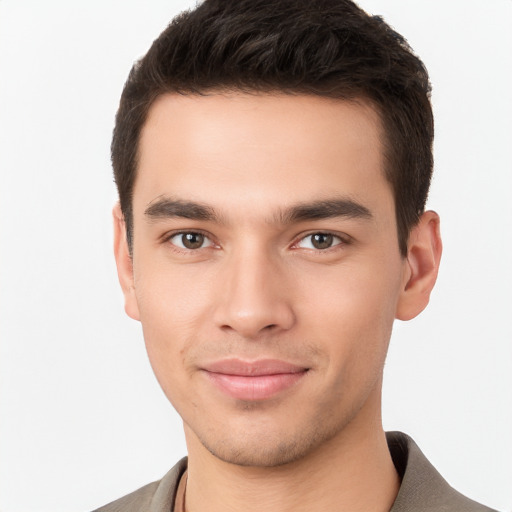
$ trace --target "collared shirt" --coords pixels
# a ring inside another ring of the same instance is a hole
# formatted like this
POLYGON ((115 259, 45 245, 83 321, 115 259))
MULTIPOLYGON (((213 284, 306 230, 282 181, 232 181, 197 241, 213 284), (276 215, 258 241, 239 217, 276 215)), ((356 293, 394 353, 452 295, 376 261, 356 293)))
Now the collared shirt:
MULTIPOLYGON (((398 494, 390 512, 497 512, 475 502, 459 493, 450 486, 430 463, 412 439, 408 436, 399 432, 388 432, 386 436, 393 461, 402 481, 398 494)), ((188 459, 184 458, 167 473, 162 480, 149 484, 135 492, 94 511, 96 512, 183 512, 186 481, 181 477, 186 473, 188 459), (176 504, 183 508, 175 508, 176 504)))

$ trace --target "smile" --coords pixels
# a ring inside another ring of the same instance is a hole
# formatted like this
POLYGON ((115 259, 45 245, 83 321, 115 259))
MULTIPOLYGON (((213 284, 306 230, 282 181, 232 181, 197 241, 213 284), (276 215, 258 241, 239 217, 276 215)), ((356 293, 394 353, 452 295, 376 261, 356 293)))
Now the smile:
POLYGON ((208 365, 203 369, 210 381, 222 392, 235 399, 249 401, 258 401, 268 399, 289 388, 302 379, 308 373, 308 368, 297 366, 280 360, 263 360, 252 362, 245 362, 238 359, 230 359, 216 362, 208 365))

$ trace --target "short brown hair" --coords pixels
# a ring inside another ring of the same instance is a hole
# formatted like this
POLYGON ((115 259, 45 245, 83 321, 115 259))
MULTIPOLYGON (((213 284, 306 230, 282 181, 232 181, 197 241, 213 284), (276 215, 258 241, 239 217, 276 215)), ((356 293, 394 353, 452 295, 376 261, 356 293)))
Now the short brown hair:
POLYGON ((400 251, 405 257, 409 233, 424 210, 432 173, 433 116, 430 101, 430 85, 427 70, 402 37, 389 27, 381 17, 368 15, 350 0, 206 0, 196 8, 179 14, 154 42, 146 55, 133 66, 124 88, 117 114, 111 149, 114 173, 126 226, 128 242, 131 249, 133 225, 132 196, 136 173, 139 137, 149 110, 156 98, 165 93, 194 94, 202 95, 214 90, 238 90, 244 92, 280 92, 292 94, 308 94, 341 99, 367 99, 380 114, 384 129, 385 174, 393 189, 400 251))

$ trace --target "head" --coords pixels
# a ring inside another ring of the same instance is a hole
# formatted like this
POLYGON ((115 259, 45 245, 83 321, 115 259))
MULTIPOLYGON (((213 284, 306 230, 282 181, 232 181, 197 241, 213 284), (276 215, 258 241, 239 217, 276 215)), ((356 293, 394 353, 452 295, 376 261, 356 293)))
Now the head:
POLYGON ((431 170, 432 122, 426 71, 404 41, 379 19, 370 17, 347 0, 209 1, 176 19, 132 70, 121 99, 112 148, 121 206, 114 209, 116 258, 128 315, 141 321, 150 361, 162 388, 183 418, 190 455, 203 449, 215 457, 240 465, 273 466, 294 462, 345 436, 350 447, 370 434, 380 422, 380 392, 383 367, 394 318, 411 319, 425 307, 437 273, 440 251, 437 215, 423 211, 431 170))
POLYGON ((408 235, 424 210, 432 172, 433 117, 430 102, 430 86, 427 72, 421 60, 413 54, 405 39, 391 29, 380 17, 370 16, 349 0, 250 0, 232 1, 206 0, 194 10, 179 15, 158 38, 144 57, 134 65, 125 86, 117 115, 112 146, 112 161, 130 247, 133 237, 132 214, 132 194, 136 178, 140 135, 149 111, 155 100, 163 94, 206 95, 214 91, 241 91, 251 93, 276 93, 309 95, 346 100, 364 100, 370 103, 379 115, 382 126, 381 140, 385 158, 385 175, 393 190, 400 252, 406 256, 408 235))

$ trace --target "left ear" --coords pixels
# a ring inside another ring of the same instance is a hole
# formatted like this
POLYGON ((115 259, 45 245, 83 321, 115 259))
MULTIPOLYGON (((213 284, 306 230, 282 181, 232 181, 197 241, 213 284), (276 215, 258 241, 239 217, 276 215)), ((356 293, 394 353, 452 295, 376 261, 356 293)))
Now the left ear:
POLYGON ((440 233, 440 220, 438 214, 432 211, 427 211, 420 218, 419 222, 411 231, 408 244, 408 251, 405 264, 406 268, 396 311, 396 318, 402 320, 410 320, 419 314, 428 304, 431 292, 436 281, 442 252, 442 243, 440 233))

